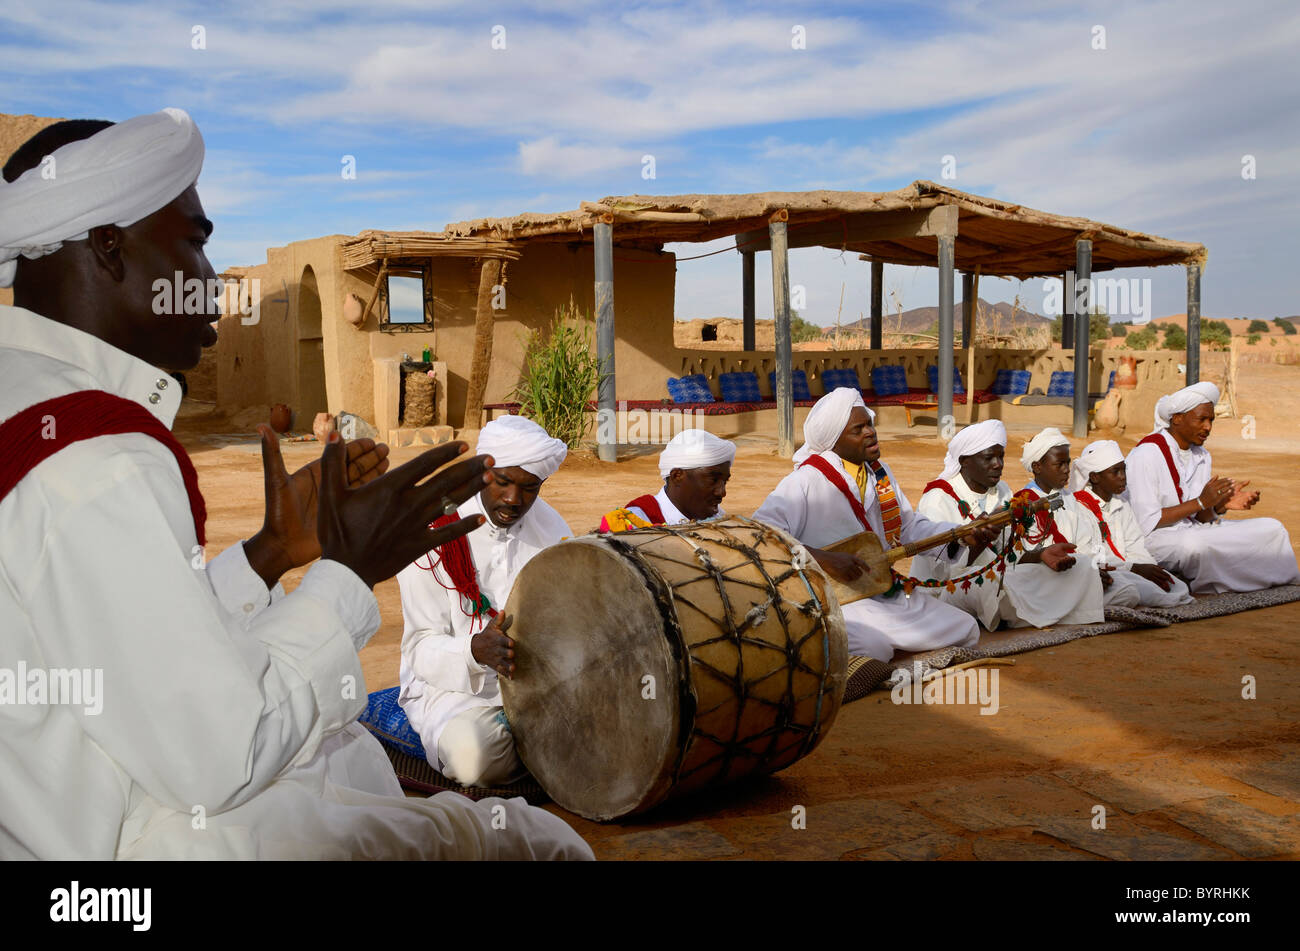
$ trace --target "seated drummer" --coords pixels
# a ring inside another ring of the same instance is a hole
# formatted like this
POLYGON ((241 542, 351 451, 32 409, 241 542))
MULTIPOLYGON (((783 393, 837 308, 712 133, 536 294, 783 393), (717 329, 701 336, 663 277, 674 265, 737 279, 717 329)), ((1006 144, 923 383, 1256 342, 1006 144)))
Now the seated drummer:
POLYGON ((564 519, 538 495, 545 480, 558 469, 568 453, 564 443, 549 436, 539 424, 519 416, 507 416, 489 422, 482 430, 476 451, 494 457, 491 481, 448 519, 486 515, 488 521, 470 534, 430 552, 398 573, 404 621, 401 655, 399 703, 422 741, 428 761, 448 777, 465 785, 489 786, 510 783, 524 774, 503 709, 497 676, 513 676, 514 644, 500 615, 518 573, 534 555, 572 534, 564 519))
POLYGON ((659 467, 664 483, 657 495, 643 495, 604 516, 598 529, 601 533, 655 525, 711 521, 726 516, 720 505, 725 496, 736 448, 734 444, 702 429, 689 429, 676 434, 660 454, 659 467))

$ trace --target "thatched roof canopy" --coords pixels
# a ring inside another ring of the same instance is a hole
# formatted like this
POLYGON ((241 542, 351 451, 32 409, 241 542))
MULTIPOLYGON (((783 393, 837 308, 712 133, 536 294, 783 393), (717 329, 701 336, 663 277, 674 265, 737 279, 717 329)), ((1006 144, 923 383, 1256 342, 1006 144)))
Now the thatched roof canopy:
POLYGON ((1053 214, 994 199, 965 193, 925 180, 895 191, 878 193, 833 191, 777 192, 730 195, 632 196, 608 197, 562 213, 522 213, 511 217, 483 218, 448 225, 442 233, 443 240, 492 239, 517 247, 531 241, 589 241, 595 222, 611 221, 617 246, 657 249, 670 242, 701 242, 736 235, 739 247, 766 250, 768 218, 784 210, 788 215, 789 247, 822 246, 858 253, 868 259, 892 264, 934 266, 937 252, 937 235, 956 233, 956 268, 983 274, 1024 278, 1060 274, 1075 264, 1075 240, 1089 237, 1093 242, 1093 272, 1115 268, 1204 263, 1207 255, 1203 245, 1166 239, 1087 219, 1053 214))

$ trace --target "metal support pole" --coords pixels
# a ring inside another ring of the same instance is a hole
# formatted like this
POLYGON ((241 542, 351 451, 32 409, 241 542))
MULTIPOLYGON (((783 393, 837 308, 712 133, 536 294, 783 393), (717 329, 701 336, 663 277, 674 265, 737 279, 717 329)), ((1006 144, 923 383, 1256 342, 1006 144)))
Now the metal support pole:
POLYGON ((963 321, 962 342, 963 347, 968 348, 972 346, 974 334, 975 310, 975 303, 973 299, 974 277, 971 272, 963 272, 962 278, 963 294, 962 317, 963 321))
POLYGON ((792 354, 787 234, 787 212, 783 210, 774 214, 769 222, 769 229, 772 264, 773 299, 775 334, 775 394, 778 416, 778 453, 783 458, 792 458, 794 451, 792 386, 791 382, 792 354))
POLYGON ((871 313, 870 336, 870 350, 882 350, 883 295, 884 291, 883 283, 883 262, 872 261, 871 266, 871 313))
POLYGON ((1074 337, 1074 297, 1075 291, 1072 271, 1068 271, 1062 275, 1062 324, 1061 345, 1062 349, 1068 349, 1072 344, 1074 337))
POLYGON ((954 274, 955 236, 939 235, 937 239, 938 250, 937 261, 938 270, 939 342, 937 365, 938 373, 938 426, 941 437, 946 430, 950 438, 952 433, 950 426, 955 420, 953 413, 954 325, 954 274))
POLYGON ((615 394, 615 319, 613 281, 612 222, 604 221, 595 223, 593 234, 594 251, 596 327, 598 361, 603 375, 598 387, 598 458, 605 462, 617 462, 617 436, 615 394))
POLYGON ((743 351, 750 352, 756 350, 755 311, 755 252, 751 250, 742 250, 742 307, 743 329, 743 351))
POLYGON ((1185 385, 1191 385, 1199 381, 1201 297, 1201 265, 1189 263, 1186 267, 1187 289, 1187 299, 1186 362, 1185 385))
POLYGON ((1082 239, 1076 241, 1076 255, 1075 278, 1079 306, 1075 307, 1074 334, 1073 340, 1074 352, 1073 434, 1077 438, 1086 438, 1088 431, 1088 417, 1090 366, 1090 319, 1094 306, 1091 282, 1092 240, 1082 239))

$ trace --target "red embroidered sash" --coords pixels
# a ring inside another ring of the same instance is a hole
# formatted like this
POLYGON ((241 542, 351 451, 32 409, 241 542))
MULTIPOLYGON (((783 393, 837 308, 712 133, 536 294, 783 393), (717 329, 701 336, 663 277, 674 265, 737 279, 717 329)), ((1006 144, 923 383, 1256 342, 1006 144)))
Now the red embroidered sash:
POLYGON ((1073 494, 1074 498, 1082 504, 1098 521, 1103 538, 1117 557, 1122 561, 1126 560, 1113 543, 1109 526, 1104 518, 1098 500, 1093 497, 1091 493, 1086 490, 1080 490, 1073 494))
MULTIPOLYGON (((480 589, 477 574, 467 536, 463 535, 436 548, 437 562, 430 553, 427 566, 417 559, 415 563, 417 567, 431 572, 435 581, 445 589, 454 590, 465 600, 471 603, 471 610, 466 611, 462 603, 461 612, 472 619, 480 619, 484 613, 490 618, 496 618, 499 612, 491 605, 490 600, 480 589), (452 583, 451 588, 441 582, 435 570, 441 566, 452 583)), ((439 516, 429 527, 440 528, 459 521, 459 514, 439 516)))
POLYGON ((104 435, 138 433, 152 437, 170 450, 178 465, 188 497, 198 545, 205 545, 206 506, 198 484, 197 474, 187 452, 166 426, 145 408, 132 401, 101 390, 86 390, 47 400, 24 409, 0 425, 0 444, 4 449, 0 456, 0 502, 4 499, 33 468, 70 444, 104 435))
POLYGON ((922 494, 933 489, 938 489, 946 493, 956 502, 960 514, 964 519, 974 520, 970 504, 960 498, 950 484, 944 480, 934 480, 926 485, 922 494))
POLYGON ((1152 444, 1158 447, 1165 460, 1175 488, 1180 505, 1185 501, 1182 494, 1180 478, 1167 442, 1160 433, 1152 433, 1140 440, 1138 445, 1152 444))
POLYGON ((818 454, 814 454, 800 464, 800 468, 811 465, 824 475, 841 493, 847 500, 859 522, 866 531, 872 531, 869 524, 866 511, 857 495, 849 489, 843 475, 823 457, 818 454))
MULTIPOLYGON (((1041 510, 1034 513, 1035 520, 1040 533, 1050 533, 1054 543, 1061 544, 1068 543, 1066 539, 1055 524, 1054 515, 1049 511, 1041 510)), ((1031 489, 1026 488, 1015 494, 1014 498, 1035 501, 1043 497, 1031 489)))
POLYGON ((649 495, 643 495, 627 503, 623 508, 639 508, 649 517, 651 524, 660 525, 665 524, 665 518, 655 496, 649 495))

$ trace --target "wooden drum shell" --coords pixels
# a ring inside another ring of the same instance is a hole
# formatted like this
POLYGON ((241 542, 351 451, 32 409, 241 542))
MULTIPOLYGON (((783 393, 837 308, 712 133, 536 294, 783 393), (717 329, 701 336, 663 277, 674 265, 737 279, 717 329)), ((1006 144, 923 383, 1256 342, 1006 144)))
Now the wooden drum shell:
POLYGON ((504 612, 515 619, 509 633, 517 641, 515 679, 501 682, 503 701, 521 759, 559 806, 600 821, 640 812, 685 793, 783 769, 812 751, 830 728, 841 703, 847 672, 847 648, 842 616, 830 582, 797 542, 784 533, 749 519, 731 517, 714 523, 667 526, 571 539, 537 554, 519 574, 504 612))

